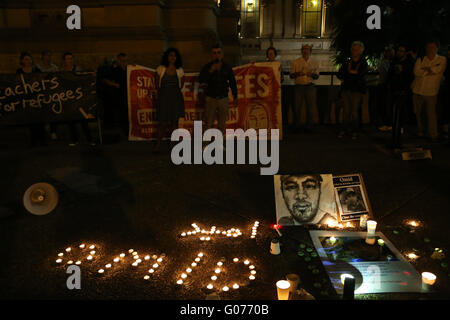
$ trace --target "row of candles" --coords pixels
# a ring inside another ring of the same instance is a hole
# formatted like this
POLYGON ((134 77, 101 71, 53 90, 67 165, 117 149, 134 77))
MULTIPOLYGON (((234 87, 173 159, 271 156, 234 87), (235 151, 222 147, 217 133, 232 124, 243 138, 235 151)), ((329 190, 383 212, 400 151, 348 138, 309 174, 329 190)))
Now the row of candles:
MULTIPOLYGON (((204 255, 201 251, 191 264, 190 267, 186 268, 185 272, 181 273, 180 278, 175 282, 179 285, 183 285, 186 280, 193 270, 201 261, 204 255)), ((212 282, 218 280, 218 276, 223 272, 224 260, 224 259, 218 261, 215 268, 214 273, 211 277, 212 282)), ((248 266, 250 271, 249 280, 256 280, 256 273, 255 266, 251 264, 249 260, 247 259, 243 261, 244 265, 248 266)), ((229 286, 224 286, 220 289, 225 292, 230 291, 230 287, 235 290, 240 288, 239 283, 235 283, 229 286)), ((210 283, 205 287, 209 290, 214 290, 214 283, 210 283)), ((232 259, 234 263, 238 263, 240 260, 236 257, 232 259)))
MULTIPOLYGON (((144 261, 148 261, 152 258, 152 267, 149 271, 150 274, 153 274, 163 261, 165 254, 157 255, 146 255, 142 257, 139 256, 138 252, 133 249, 129 249, 128 252, 133 259, 132 266, 136 267, 144 261)), ((107 263, 104 267, 97 270, 97 273, 102 274, 108 269, 112 269, 113 265, 123 261, 126 255, 125 253, 121 253, 115 257, 111 263, 107 263)), ((88 248, 90 250, 86 260, 91 261, 95 258, 96 251, 93 249, 96 249, 95 245, 88 246, 84 244, 80 244, 78 247, 83 250, 88 248)), ((58 264, 62 264, 65 256, 64 252, 60 252, 55 262, 58 264)), ((81 265, 82 261, 78 259, 75 263, 73 260, 67 260, 66 264, 70 265, 72 264, 81 265)), ((74 248, 70 247, 65 248, 66 256, 74 252, 74 248)), ((147 274, 143 279, 147 280, 150 278, 147 274)))
MULTIPOLYGON (((188 231, 182 232, 180 235, 182 238, 190 236, 199 236, 200 241, 208 241, 212 240, 212 237, 215 236, 222 235, 227 237, 231 237, 235 238, 241 236, 242 234, 241 230, 237 228, 233 228, 226 230, 221 230, 214 226, 211 227, 210 230, 201 229, 195 222, 190 225, 195 229, 188 231)), ((256 220, 252 228, 252 233, 250 238, 254 239, 257 234, 257 230, 259 226, 259 222, 256 220)))

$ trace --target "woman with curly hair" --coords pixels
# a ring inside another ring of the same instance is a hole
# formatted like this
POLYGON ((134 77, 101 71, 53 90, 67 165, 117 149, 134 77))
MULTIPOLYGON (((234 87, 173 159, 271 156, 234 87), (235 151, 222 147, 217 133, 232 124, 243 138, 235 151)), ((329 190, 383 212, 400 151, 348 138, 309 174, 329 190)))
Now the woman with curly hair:
POLYGON ((184 99, 181 90, 184 84, 184 72, 182 66, 182 59, 179 51, 175 48, 169 48, 164 53, 161 61, 161 65, 156 69, 157 77, 156 81, 158 90, 158 103, 157 112, 159 124, 157 134, 157 141, 153 152, 159 152, 162 139, 168 128, 172 131, 178 128, 178 122, 180 118, 185 116, 184 103, 184 99))

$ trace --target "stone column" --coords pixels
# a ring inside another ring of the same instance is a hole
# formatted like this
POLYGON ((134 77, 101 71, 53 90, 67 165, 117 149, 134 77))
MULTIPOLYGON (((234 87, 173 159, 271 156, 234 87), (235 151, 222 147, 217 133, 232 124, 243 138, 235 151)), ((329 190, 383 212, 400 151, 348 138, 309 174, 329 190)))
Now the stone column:
POLYGON ((296 17, 295 8, 297 8, 294 2, 294 0, 285 0, 284 3, 284 35, 283 33, 284 38, 293 38, 295 35, 296 31, 296 27, 295 23, 296 21, 296 17))
POLYGON ((262 22, 263 26, 261 36, 263 38, 270 38, 273 36, 274 30, 274 20, 273 20, 275 8, 275 4, 271 1, 264 1, 266 2, 262 2, 261 6, 262 10, 262 22))
POLYGON ((273 37, 276 38, 282 38, 283 34, 283 0, 276 0, 275 2, 274 15, 274 28, 273 37))
POLYGON ((302 36, 302 12, 303 6, 301 5, 296 5, 295 8, 295 18, 296 16, 295 23, 295 38, 301 38, 302 36))

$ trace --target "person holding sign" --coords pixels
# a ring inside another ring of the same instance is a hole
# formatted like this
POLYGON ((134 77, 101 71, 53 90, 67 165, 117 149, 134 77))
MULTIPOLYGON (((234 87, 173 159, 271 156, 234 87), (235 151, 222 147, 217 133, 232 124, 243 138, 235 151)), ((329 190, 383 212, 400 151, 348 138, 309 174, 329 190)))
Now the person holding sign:
POLYGON ((158 90, 158 103, 157 107, 158 121, 157 141, 154 150, 155 153, 159 152, 162 139, 169 127, 171 132, 178 128, 178 124, 179 118, 185 117, 184 100, 181 90, 184 85, 184 72, 182 66, 182 59, 179 51, 175 48, 169 48, 164 53, 161 61, 161 65, 156 69, 157 75, 156 83, 158 90))
MULTIPOLYGON (((29 125, 30 135, 30 141, 31 139, 30 146, 35 147, 39 145, 43 146, 47 146, 45 127, 44 123, 34 123, 29 125)), ((16 73, 22 75, 26 74, 37 73, 41 71, 33 65, 33 59, 30 53, 26 52, 22 52, 20 56, 20 62, 21 68, 17 69, 16 73)))

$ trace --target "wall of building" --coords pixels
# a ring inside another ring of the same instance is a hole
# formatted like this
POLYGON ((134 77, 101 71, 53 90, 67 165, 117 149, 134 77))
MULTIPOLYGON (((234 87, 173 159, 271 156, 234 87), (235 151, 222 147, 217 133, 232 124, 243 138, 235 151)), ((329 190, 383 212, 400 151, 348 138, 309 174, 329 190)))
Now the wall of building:
POLYGON ((54 64, 61 64, 62 53, 68 51, 73 52, 76 64, 86 69, 94 70, 106 56, 114 56, 121 51, 128 54, 130 63, 154 67, 158 65, 163 51, 172 46, 178 47, 183 56, 186 71, 197 71, 209 58, 210 46, 221 38, 219 31, 224 33, 225 43, 230 60, 237 61, 240 52, 236 34, 232 35, 229 31, 236 27, 236 21, 230 13, 225 12, 222 17, 215 0, 104 0, 90 1, 84 0, 75 2, 82 8, 82 30, 70 31, 66 29, 66 8, 74 2, 63 0, 37 0, 33 1, 13 0, 4 0, 0 5, 0 73, 14 72, 18 68, 20 51, 30 51, 38 62, 41 50, 52 50, 54 64))

